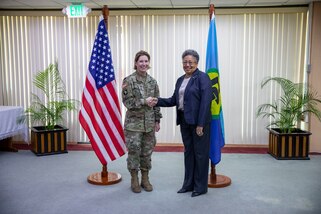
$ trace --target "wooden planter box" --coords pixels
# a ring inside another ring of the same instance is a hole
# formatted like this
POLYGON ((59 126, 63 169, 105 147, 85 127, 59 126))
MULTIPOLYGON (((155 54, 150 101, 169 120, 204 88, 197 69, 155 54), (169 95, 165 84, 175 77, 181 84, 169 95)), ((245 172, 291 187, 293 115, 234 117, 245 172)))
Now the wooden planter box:
POLYGON ((67 146, 66 133, 68 129, 62 126, 61 126, 56 125, 54 130, 45 130, 43 126, 33 127, 31 129, 31 148, 34 153, 38 156, 49 155, 56 154, 67 153, 67 146))
POLYGON ((296 129, 294 133, 288 134, 281 133, 280 134, 279 129, 274 128, 272 129, 267 129, 270 131, 269 136, 269 146, 268 153, 272 155, 274 157, 279 160, 309 160, 309 137, 312 133, 298 129, 296 129))

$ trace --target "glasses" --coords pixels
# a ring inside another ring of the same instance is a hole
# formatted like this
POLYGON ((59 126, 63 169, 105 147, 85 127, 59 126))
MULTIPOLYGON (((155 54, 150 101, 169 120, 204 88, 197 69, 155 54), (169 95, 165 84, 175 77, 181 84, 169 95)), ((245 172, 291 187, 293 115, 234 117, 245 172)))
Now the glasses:
POLYGON ((187 64, 191 65, 197 62, 186 61, 181 62, 184 64, 182 65, 189 65, 187 64))

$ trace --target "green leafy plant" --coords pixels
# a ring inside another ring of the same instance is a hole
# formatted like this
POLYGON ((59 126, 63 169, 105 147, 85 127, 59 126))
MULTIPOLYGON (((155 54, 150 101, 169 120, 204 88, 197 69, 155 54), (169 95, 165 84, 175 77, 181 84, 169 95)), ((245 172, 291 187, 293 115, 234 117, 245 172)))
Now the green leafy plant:
POLYGON ((320 97, 315 90, 314 90, 306 84, 302 83, 294 83, 287 79, 280 77, 266 77, 261 83, 261 88, 262 88, 272 81, 280 85, 282 89, 283 93, 279 98, 272 103, 268 103, 259 105, 257 109, 257 117, 263 117, 271 118, 271 122, 267 127, 274 127, 279 129, 281 133, 290 133, 294 132, 299 121, 303 118, 306 113, 310 113, 316 116, 321 122, 321 112, 318 106, 321 102, 320 97))
POLYGON ((32 93, 32 98, 31 105, 26 109, 25 114, 23 120, 27 119, 33 125, 37 124, 38 125, 44 126, 46 130, 53 130, 57 124, 64 120, 64 111, 70 111, 77 110, 78 108, 79 101, 72 99, 67 99, 68 96, 66 92, 65 85, 61 77, 58 67, 58 62, 56 61, 55 63, 51 63, 45 70, 39 72, 35 75, 33 79, 33 83, 37 88, 43 92, 43 100, 36 94, 32 93))

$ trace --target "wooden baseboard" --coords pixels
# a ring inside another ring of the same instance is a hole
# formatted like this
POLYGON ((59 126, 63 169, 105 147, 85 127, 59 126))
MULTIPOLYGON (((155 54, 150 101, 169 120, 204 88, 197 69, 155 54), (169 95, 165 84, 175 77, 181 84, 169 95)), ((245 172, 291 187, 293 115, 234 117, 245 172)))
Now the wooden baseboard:
MULTIPOLYGON (((225 147, 230 148, 268 148, 268 145, 256 144, 225 144, 224 148, 225 147)), ((181 143, 157 143, 156 146, 161 146, 159 147, 163 146, 172 147, 170 146, 177 147, 183 147, 183 144, 181 143)))

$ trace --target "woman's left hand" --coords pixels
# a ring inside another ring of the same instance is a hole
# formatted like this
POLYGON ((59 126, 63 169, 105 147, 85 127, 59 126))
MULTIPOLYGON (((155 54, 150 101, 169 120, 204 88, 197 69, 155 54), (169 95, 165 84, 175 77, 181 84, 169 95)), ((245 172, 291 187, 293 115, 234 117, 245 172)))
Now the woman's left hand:
POLYGON ((196 129, 196 133, 198 136, 202 136, 204 134, 203 131, 203 127, 197 126, 196 129))

